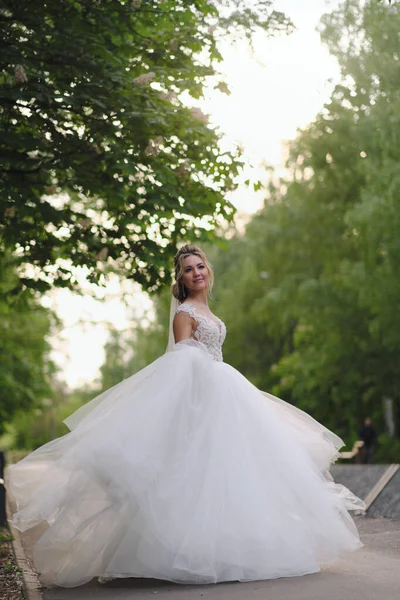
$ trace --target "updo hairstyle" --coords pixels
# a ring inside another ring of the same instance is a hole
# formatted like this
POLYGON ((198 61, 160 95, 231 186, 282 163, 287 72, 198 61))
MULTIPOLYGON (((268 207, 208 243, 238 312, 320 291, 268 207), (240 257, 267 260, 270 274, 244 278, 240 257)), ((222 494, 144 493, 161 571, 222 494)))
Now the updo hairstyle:
POLYGON ((184 272, 184 260, 186 257, 191 255, 198 256, 204 264, 209 273, 208 288, 208 294, 211 295, 211 291, 214 283, 214 276, 212 268, 204 252, 198 247, 194 245, 186 244, 180 248, 174 258, 175 283, 172 286, 172 293, 177 300, 181 303, 188 297, 188 291, 181 279, 184 272))

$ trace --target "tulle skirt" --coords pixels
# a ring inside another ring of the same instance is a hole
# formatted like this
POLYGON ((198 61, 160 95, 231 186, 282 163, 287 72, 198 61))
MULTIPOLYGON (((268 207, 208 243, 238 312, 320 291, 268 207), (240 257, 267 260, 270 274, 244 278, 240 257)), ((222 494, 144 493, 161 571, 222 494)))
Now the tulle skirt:
POLYGON ((77 411, 66 420, 70 433, 41 447, 9 470, 9 486, 19 508, 11 521, 21 532, 39 525, 33 551, 34 560, 43 582, 75 587, 95 577, 147 577, 187 583, 206 583, 238 580, 243 581, 301 575, 316 572, 341 554, 361 546, 356 528, 347 510, 361 508, 363 503, 345 488, 334 483, 328 472, 329 466, 337 457, 343 441, 303 412, 268 394, 262 393, 231 366, 213 360, 201 343, 190 340, 175 345, 174 351, 167 353, 137 374, 123 381, 77 411))

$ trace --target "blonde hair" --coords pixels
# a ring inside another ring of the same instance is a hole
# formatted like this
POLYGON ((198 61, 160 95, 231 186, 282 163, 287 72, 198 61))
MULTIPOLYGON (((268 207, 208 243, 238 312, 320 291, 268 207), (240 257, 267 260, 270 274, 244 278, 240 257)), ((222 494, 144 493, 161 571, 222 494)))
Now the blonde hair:
POLYGON ((188 297, 188 291, 181 280, 184 270, 184 259, 188 256, 192 255, 197 256, 203 261, 207 269, 209 275, 208 286, 208 294, 211 295, 211 291, 214 283, 214 273, 211 264, 209 263, 205 254, 198 246, 187 244, 180 248, 174 258, 175 282, 172 286, 172 293, 177 300, 181 303, 188 297))

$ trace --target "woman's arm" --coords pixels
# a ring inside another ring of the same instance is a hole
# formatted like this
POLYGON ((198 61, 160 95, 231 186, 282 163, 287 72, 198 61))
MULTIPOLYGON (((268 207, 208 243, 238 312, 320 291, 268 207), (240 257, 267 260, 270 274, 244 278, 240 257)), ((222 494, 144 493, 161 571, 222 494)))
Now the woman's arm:
POLYGON ((175 344, 191 337, 194 326, 195 321, 190 317, 188 313, 184 312, 180 312, 175 315, 173 323, 173 331, 175 340, 175 344))

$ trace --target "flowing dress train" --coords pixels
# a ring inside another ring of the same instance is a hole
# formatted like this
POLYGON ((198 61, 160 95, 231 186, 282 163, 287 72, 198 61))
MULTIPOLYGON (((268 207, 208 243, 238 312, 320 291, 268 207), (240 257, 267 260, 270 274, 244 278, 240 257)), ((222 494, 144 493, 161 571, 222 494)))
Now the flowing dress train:
POLYGON ((347 510, 362 508, 362 502, 342 486, 334 484, 328 470, 343 442, 311 417, 274 396, 261 392, 236 370, 222 361, 222 345, 227 331, 222 321, 200 315, 192 304, 185 302, 176 310, 188 312, 198 324, 193 338, 179 343, 149 366, 100 395, 65 420, 71 432, 39 448, 9 470, 9 485, 19 507, 11 522, 22 531, 35 527, 34 561, 43 581, 69 587, 82 584, 94 577, 147 577, 187 583, 206 583, 237 580, 243 581, 312 574, 344 553, 361 547, 356 527, 347 510))

